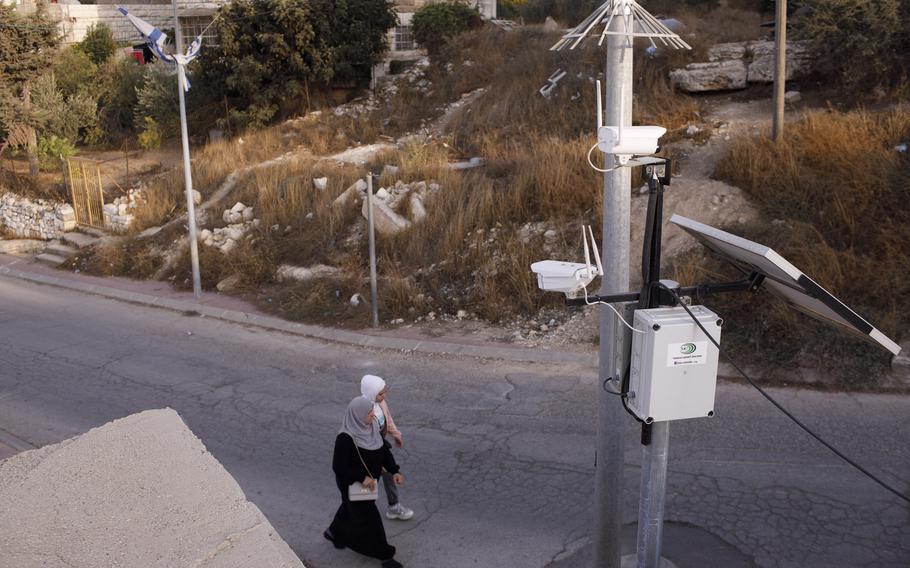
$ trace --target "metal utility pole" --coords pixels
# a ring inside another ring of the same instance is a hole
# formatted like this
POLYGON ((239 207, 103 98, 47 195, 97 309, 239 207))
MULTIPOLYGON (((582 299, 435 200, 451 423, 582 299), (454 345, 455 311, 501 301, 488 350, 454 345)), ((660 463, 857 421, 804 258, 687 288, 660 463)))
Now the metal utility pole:
MULTIPOLYGON (((595 481, 594 565, 598 568, 619 568, 622 554, 621 541, 623 514, 623 481, 625 434, 628 418, 619 398, 603 389, 604 381, 612 379, 617 383, 621 382, 629 361, 630 336, 611 309, 600 307, 600 330, 598 406, 595 481)), ((603 237, 602 262, 607 271, 601 281, 600 295, 622 292, 629 289, 631 174, 630 168, 616 168, 604 174, 603 237)), ((606 125, 631 125, 633 56, 631 39, 621 35, 610 35, 608 40, 605 81, 606 125)), ((626 19, 618 18, 614 21, 617 33, 625 32, 626 19)))
POLYGON ((787 0, 776 0, 775 39, 775 68, 773 101, 774 107, 773 130, 772 136, 775 141, 779 141, 783 137, 784 123, 786 72, 786 54, 787 0))
POLYGON ((369 246, 370 275, 371 295, 372 327, 379 328, 378 303, 378 293, 375 242, 375 233, 373 211, 373 180, 374 174, 370 172, 367 178, 367 214, 368 224, 369 246))
MULTIPOLYGON (((181 126, 185 188, 187 203, 187 212, 193 283, 194 300, 199 301, 202 295, 199 262, 196 222, 191 170, 184 91, 185 77, 184 65, 177 64, 177 80, 181 126)), ((176 54, 183 53, 183 44, 177 9, 177 0, 172 0, 174 16, 176 54)))

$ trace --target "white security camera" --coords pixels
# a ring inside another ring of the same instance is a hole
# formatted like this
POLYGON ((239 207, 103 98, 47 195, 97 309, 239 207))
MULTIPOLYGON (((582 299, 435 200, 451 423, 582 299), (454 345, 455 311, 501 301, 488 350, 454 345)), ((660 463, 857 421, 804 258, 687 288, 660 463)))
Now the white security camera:
POLYGON ((532 264, 530 269, 537 275, 538 286, 541 290, 564 293, 568 298, 573 298, 580 294, 592 281, 595 277, 604 275, 598 248, 591 229, 582 226, 585 263, 578 263, 553 260, 540 261, 532 264), (596 266, 591 264, 590 254, 588 244, 588 233, 589 231, 596 262, 596 266))
MULTIPOLYGON (((666 133, 666 128, 658 126, 623 126, 621 119, 618 126, 605 126, 603 118, 603 107, 600 81, 596 81, 596 88, 598 149, 604 153, 613 155, 617 165, 625 166, 633 156, 653 155, 659 151, 658 139, 666 133)), ((623 98, 622 93, 619 98, 620 102, 619 116, 623 117, 623 98)))

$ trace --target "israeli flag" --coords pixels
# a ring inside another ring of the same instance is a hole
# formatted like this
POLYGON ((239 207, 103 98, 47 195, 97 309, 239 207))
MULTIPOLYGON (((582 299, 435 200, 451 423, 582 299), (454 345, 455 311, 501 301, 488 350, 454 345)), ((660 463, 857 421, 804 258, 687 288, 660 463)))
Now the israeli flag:
MULTIPOLYGON (((188 48, 185 55, 176 54, 172 55, 167 53, 164 48, 167 40, 167 35, 157 28, 130 13, 125 8, 117 6, 118 11, 128 19, 142 36, 153 53, 162 61, 168 64, 183 66, 185 72, 185 66, 198 56, 201 49, 202 37, 197 37, 188 48)), ((184 71, 183 91, 189 91, 190 84, 184 71)))

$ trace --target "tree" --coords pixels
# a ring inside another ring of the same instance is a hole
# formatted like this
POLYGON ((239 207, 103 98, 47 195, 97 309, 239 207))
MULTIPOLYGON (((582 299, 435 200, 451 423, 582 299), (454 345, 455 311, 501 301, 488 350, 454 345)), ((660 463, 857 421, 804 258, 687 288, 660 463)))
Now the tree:
POLYGON ((910 13, 910 0, 878 0, 871 2, 864 0, 812 0, 809 4, 812 12, 798 23, 800 32, 812 42, 816 58, 816 68, 821 75, 835 79, 850 91, 867 93, 877 86, 893 86, 906 78, 910 60, 910 35, 906 23, 910 13))
POLYGON ((438 54, 449 38, 482 25, 480 14, 463 2, 455 0, 431 4, 420 9, 414 14, 412 22, 414 37, 418 44, 426 48, 432 57, 438 54))
POLYGON ((88 29, 85 37, 79 44, 80 49, 90 57, 93 63, 100 65, 106 62, 116 51, 117 45, 110 27, 103 23, 99 22, 91 25, 88 29))
POLYGON ((238 0, 223 7, 216 26, 217 46, 204 48, 201 64, 205 86, 214 93, 232 98, 239 107, 231 115, 246 128, 262 126, 279 115, 295 111, 305 105, 311 85, 328 85, 332 80, 349 79, 368 74, 371 67, 387 48, 386 33, 397 21, 391 0, 238 0))
POLYGON ((50 66, 60 40, 56 23, 49 19, 45 9, 40 5, 35 13, 22 17, 10 6, 0 4, 0 53, 0 135, 3 141, 0 145, 0 152, 8 146, 28 148, 30 175, 37 175, 38 170, 36 129, 44 119, 41 108, 32 105, 30 91, 32 82, 50 66))

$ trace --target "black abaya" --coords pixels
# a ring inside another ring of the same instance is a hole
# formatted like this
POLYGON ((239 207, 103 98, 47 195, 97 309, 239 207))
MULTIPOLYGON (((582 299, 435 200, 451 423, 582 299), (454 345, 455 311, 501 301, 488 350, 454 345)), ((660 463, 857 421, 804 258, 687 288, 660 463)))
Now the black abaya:
POLYGON ((333 470, 336 476, 336 483, 341 493, 342 502, 329 528, 337 546, 345 546, 361 554, 382 560, 394 558, 396 548, 388 544, 380 514, 374 500, 350 502, 348 495, 348 487, 355 482, 362 482, 368 474, 357 452, 358 448, 364 463, 369 469, 369 474, 378 482, 382 469, 397 474, 399 469, 387 444, 376 450, 367 450, 356 447, 353 440, 348 434, 340 433, 336 439, 333 460, 333 470))

